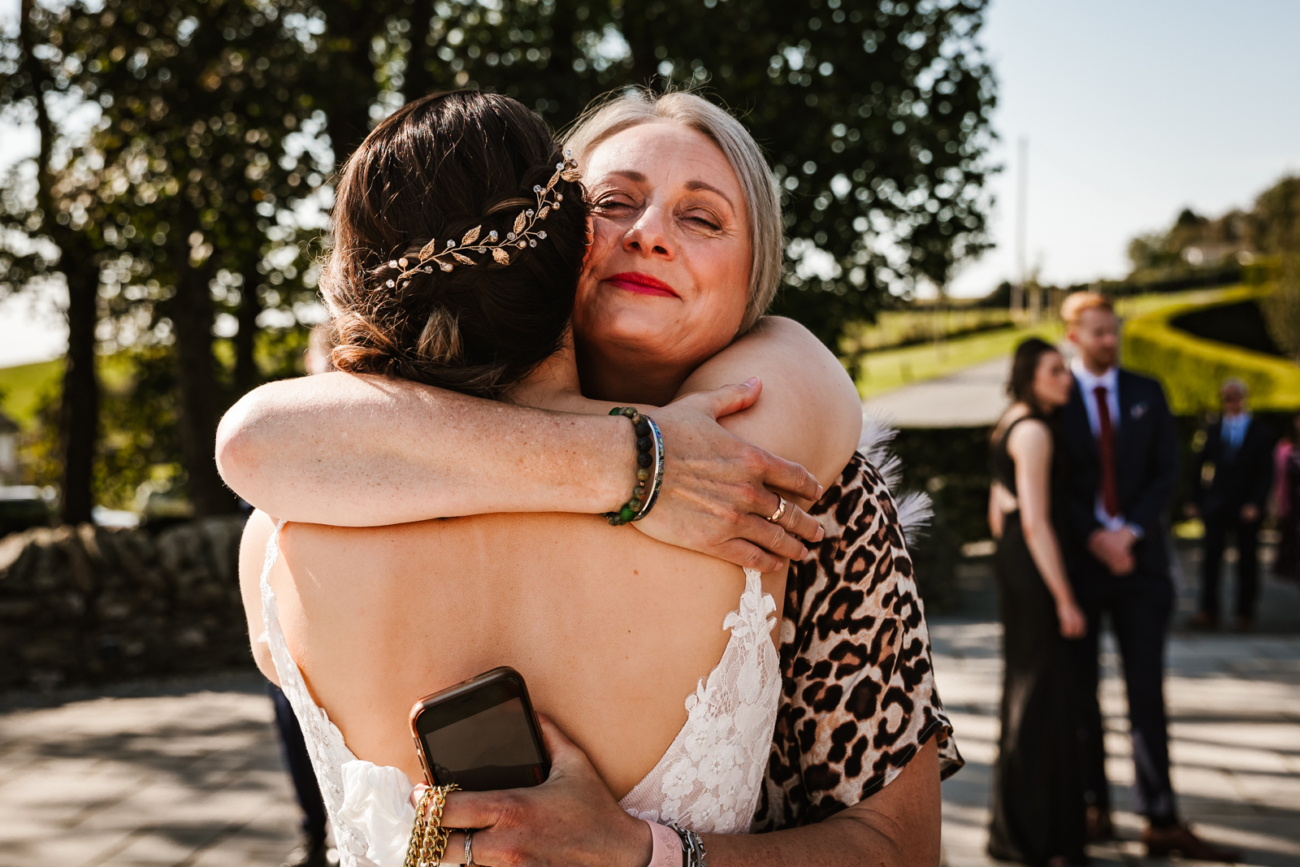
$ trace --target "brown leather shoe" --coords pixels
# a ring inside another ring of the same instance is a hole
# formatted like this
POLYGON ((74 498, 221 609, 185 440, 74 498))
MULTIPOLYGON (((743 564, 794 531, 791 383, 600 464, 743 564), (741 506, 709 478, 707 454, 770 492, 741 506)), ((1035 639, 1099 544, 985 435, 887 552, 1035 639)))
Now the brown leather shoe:
POLYGON ((1115 839, 1114 827, 1109 813, 1096 806, 1089 806, 1086 813, 1086 842, 1090 844, 1107 842, 1115 839))
POLYGON ((1147 858, 1164 858, 1175 853, 1189 859, 1214 862, 1233 863, 1241 861, 1241 851, 1211 843, 1195 835, 1186 823, 1163 828, 1148 827, 1143 830, 1141 838, 1146 847, 1147 858))
POLYGON ((1216 631, 1219 626, 1219 621, 1217 617, 1203 612, 1197 612, 1188 617, 1186 624, 1187 628, 1193 631, 1202 632, 1216 631))

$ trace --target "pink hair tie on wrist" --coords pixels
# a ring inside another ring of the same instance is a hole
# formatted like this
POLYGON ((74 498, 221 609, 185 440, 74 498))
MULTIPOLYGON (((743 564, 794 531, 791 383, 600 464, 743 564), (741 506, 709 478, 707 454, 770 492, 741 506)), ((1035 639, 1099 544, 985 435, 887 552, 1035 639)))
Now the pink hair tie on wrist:
POLYGON ((680 838, 673 830, 663 825, 644 820, 649 825, 652 833, 653 845, 652 854, 648 867, 682 867, 683 860, 682 855, 683 851, 680 838))

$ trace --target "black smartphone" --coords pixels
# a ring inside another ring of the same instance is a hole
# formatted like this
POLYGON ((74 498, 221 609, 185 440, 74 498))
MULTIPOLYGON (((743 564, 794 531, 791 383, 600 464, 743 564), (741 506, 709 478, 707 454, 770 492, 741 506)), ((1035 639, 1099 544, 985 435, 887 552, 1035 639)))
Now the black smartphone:
POLYGON ((522 676, 515 669, 501 666, 421 699, 411 709, 409 722, 429 785, 457 784, 464 791, 483 791, 538 786, 547 779, 551 762, 544 748, 540 728, 522 676))

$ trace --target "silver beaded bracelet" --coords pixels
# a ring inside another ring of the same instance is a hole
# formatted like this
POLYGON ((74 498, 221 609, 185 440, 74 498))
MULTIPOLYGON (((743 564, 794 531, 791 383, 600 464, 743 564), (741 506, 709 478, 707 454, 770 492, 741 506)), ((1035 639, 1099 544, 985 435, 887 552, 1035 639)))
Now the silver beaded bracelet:
POLYGON ((683 828, 674 822, 668 822, 666 826, 675 832, 681 840, 683 848, 683 867, 704 867, 708 866, 706 851, 701 838, 696 832, 683 828))

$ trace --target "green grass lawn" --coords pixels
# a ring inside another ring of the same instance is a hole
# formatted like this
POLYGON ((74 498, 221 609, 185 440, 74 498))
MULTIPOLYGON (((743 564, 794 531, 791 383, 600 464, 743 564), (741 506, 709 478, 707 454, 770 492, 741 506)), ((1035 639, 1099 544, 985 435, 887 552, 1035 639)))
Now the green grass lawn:
POLYGON ((47 394, 58 389, 64 366, 62 360, 50 360, 0 369, 0 410, 25 428, 30 427, 41 399, 47 394))
MULTIPOLYGON (((867 352, 861 356, 857 382, 858 390, 864 399, 903 387, 909 384, 943 377, 965 368, 1011 355, 1016 345, 1028 336, 1038 336, 1053 342, 1063 339, 1064 330, 1059 320, 1034 325, 898 349, 867 352)), ((1121 317, 1132 317, 1173 305, 1211 302, 1231 291, 1231 287, 1137 296, 1118 300, 1117 310, 1121 317)))
MULTIPOLYGON (((0 369, 0 410, 25 428, 29 428, 35 419, 35 414, 43 399, 59 390, 64 367, 62 358, 0 369)), ((132 373, 128 356, 123 354, 99 355, 96 360, 97 371, 102 387, 111 390, 119 390, 129 387, 132 373)))

